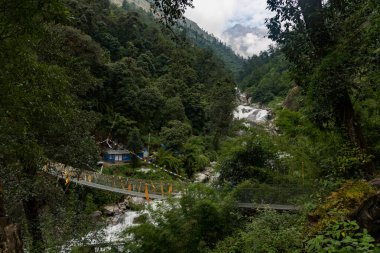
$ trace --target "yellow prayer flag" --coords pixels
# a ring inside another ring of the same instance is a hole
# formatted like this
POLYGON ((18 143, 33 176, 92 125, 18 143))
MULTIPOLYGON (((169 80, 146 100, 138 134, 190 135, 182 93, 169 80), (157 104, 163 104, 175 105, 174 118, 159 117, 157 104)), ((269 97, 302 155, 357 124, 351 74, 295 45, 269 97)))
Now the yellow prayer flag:
POLYGON ((146 199, 148 203, 150 202, 149 195, 148 185, 146 182, 145 187, 145 193, 146 199))
POLYGON ((172 184, 169 185, 168 194, 171 195, 172 191, 172 184))

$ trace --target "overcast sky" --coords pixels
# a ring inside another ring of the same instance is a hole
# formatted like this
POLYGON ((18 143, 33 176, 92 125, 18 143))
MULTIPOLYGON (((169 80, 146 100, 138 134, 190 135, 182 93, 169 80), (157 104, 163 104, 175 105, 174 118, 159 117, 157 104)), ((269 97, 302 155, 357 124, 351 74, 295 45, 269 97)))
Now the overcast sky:
MULTIPOLYGON (((235 24, 239 23, 248 26, 265 29, 265 19, 272 16, 270 12, 266 8, 266 0, 193 0, 195 8, 187 10, 185 16, 194 21, 202 28, 220 38, 223 40, 222 33, 227 29, 235 24)), ((251 39, 247 38, 251 44, 251 48, 250 53, 258 53, 270 44, 270 40, 261 38, 254 41, 251 39)))

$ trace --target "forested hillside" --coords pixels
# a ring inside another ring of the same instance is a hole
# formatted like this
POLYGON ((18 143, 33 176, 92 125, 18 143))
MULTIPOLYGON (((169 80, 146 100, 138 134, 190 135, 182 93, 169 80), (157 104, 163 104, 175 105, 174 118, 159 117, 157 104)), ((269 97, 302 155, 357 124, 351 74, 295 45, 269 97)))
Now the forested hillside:
POLYGON ((291 78, 290 69, 290 64, 280 50, 276 49, 272 49, 253 56, 246 61, 243 66, 243 69, 240 74, 239 86, 247 95, 251 97, 253 102, 267 104, 277 98, 283 98, 293 86, 293 82, 291 78))
MULTIPOLYGON (((184 19, 179 20, 176 24, 175 30, 179 31, 181 36, 185 37, 196 46, 204 49, 212 51, 217 57, 223 61, 227 70, 231 71, 234 77, 237 78, 239 73, 241 70, 244 59, 240 56, 236 55, 232 49, 213 35, 199 27, 197 23, 184 17, 184 19)), ((135 7, 136 10, 141 9, 148 13, 154 13, 151 7, 152 1, 151 2, 144 0, 128 0, 124 1, 120 0, 114 0, 113 2, 119 6, 126 6, 129 4, 130 7, 135 7)), ((158 16, 154 17, 159 20, 158 16)))
POLYGON ((151 1, 164 22, 160 24, 153 15, 123 0, 119 7, 106 0, 1 0, 0 29, 0 253, 35 253, 54 252, 89 253, 100 252, 164 253, 339 252, 378 252, 380 247, 380 180, 378 176, 380 169, 380 3, 376 0, 355 0, 327 1, 305 0, 292 1, 268 0, 267 6, 275 15, 266 19, 270 37, 278 46, 246 60, 236 76, 241 60, 221 43, 190 30, 178 28, 175 23, 192 4, 191 0, 151 1), (263 112, 270 116, 259 122, 233 118, 233 112, 238 104, 236 86, 263 109, 239 100, 243 114, 256 116, 263 112), (103 155, 110 151, 129 153, 130 161, 108 160, 103 155), (137 153, 145 149, 148 154, 141 158, 137 153))
POLYGON ((216 56, 218 56, 224 63, 227 69, 231 71, 236 79, 240 72, 245 61, 242 57, 237 55, 232 49, 223 42, 218 39, 212 35, 209 34, 198 26, 197 24, 190 20, 186 19, 184 23, 179 24, 184 27, 183 31, 183 35, 185 36, 197 46, 205 49, 212 50, 216 56))
MULTIPOLYGON (((191 126, 194 133, 215 132, 210 126, 215 119, 209 108, 217 99, 211 93, 215 86, 230 86, 232 95, 234 83, 223 65, 210 51, 206 51, 193 47, 183 38, 175 42, 171 38, 172 32, 157 24, 150 15, 125 3, 123 9, 107 6, 108 10, 98 4, 88 5, 70 1, 66 5, 72 8, 71 13, 78 13, 74 23, 69 23, 87 34, 110 54, 110 62, 105 64, 106 69, 101 76, 103 83, 102 87, 93 92, 95 96, 94 107, 108 117, 104 119, 102 127, 109 129, 113 124, 119 133, 112 133, 113 137, 119 139, 127 137, 119 135, 122 131, 118 125, 129 121, 124 126, 127 133, 128 127, 138 127, 144 135, 152 131, 152 134, 158 133, 169 121, 178 120, 191 126), (91 17, 91 13, 100 13, 102 12, 106 14, 91 17), (119 113, 121 118, 114 115, 119 113)), ((226 105, 232 101, 226 101, 226 105)), ((105 133, 109 134, 107 129, 105 133)))
MULTIPOLYGON (((126 4, 121 8, 114 6, 107 0, 99 1, 75 0, 15 1, 1 2, 6 11, 2 12, 0 21, 1 87, 0 97, 1 133, 0 137, 1 169, 1 189, 5 189, 5 206, 14 221, 25 223, 28 252, 43 252, 46 247, 54 247, 84 230, 77 229, 71 234, 67 233, 71 225, 63 226, 64 219, 49 220, 50 215, 70 217, 89 208, 85 203, 75 204, 77 197, 57 189, 46 175, 41 174, 39 169, 50 160, 81 168, 92 169, 99 159, 100 143, 107 138, 124 146, 133 146, 132 150, 139 150, 148 144, 148 134, 151 147, 157 148, 162 144, 169 150, 178 152, 192 135, 209 135, 211 148, 218 145, 219 139, 228 129, 232 118, 235 96, 235 85, 232 77, 223 64, 211 51, 195 47, 185 39, 157 23, 151 15, 126 4), (60 240, 49 237, 51 227, 61 226, 60 240)), ((88 192, 78 198, 88 199, 88 192)), ((188 175, 193 174, 192 167, 188 167, 188 175)), ((2 205, 0 214, 4 215, 2 205)))
MULTIPOLYGON (((301 1, 268 1, 268 7, 275 14, 267 19, 270 38, 278 43, 278 49, 265 52, 248 60, 241 75, 240 86, 252 100, 272 107, 277 128, 275 134, 269 134, 267 130, 238 128, 240 132, 223 141, 218 159, 219 185, 227 188, 220 194, 206 189, 191 189, 196 193, 188 192, 182 200, 174 203, 170 212, 156 212, 152 222, 146 222, 142 225, 128 230, 135 235, 136 242, 129 240, 131 249, 136 252, 145 252, 152 248, 154 252, 164 252, 164 248, 179 252, 377 252, 380 238, 378 225, 379 189, 378 178, 371 181, 379 173, 379 138, 378 134, 379 122, 379 81, 379 48, 380 18, 378 1, 301 1), (241 212, 234 210, 231 200, 240 201, 250 198, 258 202, 262 201, 293 202, 303 207, 299 214, 281 214, 273 211, 263 210, 247 220, 237 217, 241 212), (160 234, 178 235, 162 238, 160 234)), ((192 1, 178 1, 170 2, 185 4, 192 1)))

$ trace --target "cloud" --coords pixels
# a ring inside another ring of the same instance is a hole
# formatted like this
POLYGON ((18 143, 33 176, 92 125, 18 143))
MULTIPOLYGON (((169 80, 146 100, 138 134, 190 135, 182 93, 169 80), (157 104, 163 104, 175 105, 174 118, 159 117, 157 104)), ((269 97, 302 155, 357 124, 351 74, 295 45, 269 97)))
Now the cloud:
POLYGON ((204 29, 209 32, 217 36, 221 36, 222 32, 226 29, 226 25, 229 19, 234 17, 236 10, 236 0, 194 0, 194 4, 195 8, 187 10, 185 16, 194 21, 204 29))
POLYGON ((238 0, 234 2, 236 2, 238 6, 235 13, 235 19, 237 20, 241 19, 245 20, 244 25, 256 27, 264 29, 265 27, 265 18, 271 17, 271 13, 265 8, 267 7, 266 0, 238 0))
POLYGON ((266 8, 266 0, 193 0, 195 8, 188 10, 185 15, 190 19, 196 22, 202 28, 220 38, 234 49, 238 53, 246 57, 256 54, 268 48, 271 43, 271 41, 267 38, 253 34, 246 34, 241 37, 232 39, 227 39, 223 36, 223 32, 236 24, 241 24, 248 27, 255 27, 266 30, 265 23, 265 19, 271 17, 272 15, 266 8))
POLYGON ((254 54, 258 54, 262 51, 266 50, 270 44, 274 44, 273 43, 270 39, 257 36, 257 35, 251 33, 247 33, 245 37, 243 37, 242 45, 244 45, 247 47, 246 51, 239 52, 245 57, 248 57, 253 55, 254 54))
POLYGON ((270 45, 274 43, 269 39, 257 34, 258 33, 249 33, 249 32, 245 34, 241 34, 240 36, 232 36, 229 34, 224 34, 223 39, 226 43, 226 44, 230 45, 233 50, 242 57, 247 58, 253 55, 254 54, 258 55, 261 51, 265 51, 268 47, 270 45))

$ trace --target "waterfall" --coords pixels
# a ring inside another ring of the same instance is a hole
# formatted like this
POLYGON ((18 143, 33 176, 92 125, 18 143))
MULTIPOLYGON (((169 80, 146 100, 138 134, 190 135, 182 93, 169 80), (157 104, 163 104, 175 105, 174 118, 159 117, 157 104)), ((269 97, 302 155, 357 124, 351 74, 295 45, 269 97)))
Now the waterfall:
POLYGON ((242 120, 242 119, 246 120, 247 124, 247 126, 251 126, 253 125, 266 123, 269 119, 270 115, 270 111, 266 109, 260 109, 259 106, 250 103, 249 98, 248 100, 246 94, 242 93, 237 88, 238 102, 239 104, 234 111, 234 118, 238 120, 242 120))

